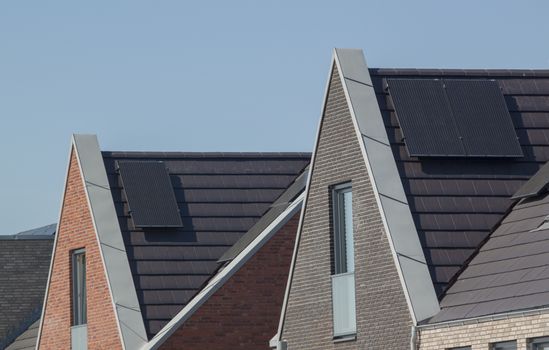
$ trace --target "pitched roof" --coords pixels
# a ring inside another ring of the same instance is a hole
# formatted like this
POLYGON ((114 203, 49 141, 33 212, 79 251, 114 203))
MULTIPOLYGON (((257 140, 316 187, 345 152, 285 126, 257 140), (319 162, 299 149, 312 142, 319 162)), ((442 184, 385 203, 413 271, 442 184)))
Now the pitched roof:
POLYGON ((37 229, 8 236, 0 236, 0 308, 2 316, 0 320, 0 349, 8 345, 40 317, 48 274, 56 225, 49 225, 37 229))
POLYGON ((37 320, 31 326, 15 339, 15 341, 8 346, 5 350, 35 350, 36 346, 37 339, 40 322, 41 321, 37 320))
POLYGON ((549 226, 547 222, 549 211, 549 194, 545 193, 538 197, 526 199, 515 205, 468 265, 449 289, 441 302, 441 310, 429 323, 442 322, 549 306, 549 226))
POLYGON ((370 74, 389 139, 423 249, 437 294, 441 297, 451 280, 484 240, 513 204, 511 197, 549 158, 549 71, 533 70, 439 70, 417 69, 370 69, 370 74), (386 88, 386 79, 392 77, 415 79, 437 78, 454 79, 493 79, 498 83, 502 91, 524 154, 523 158, 505 158, 485 159, 427 158, 409 157, 394 109, 390 93, 386 88))
POLYGON ((218 259, 246 233, 269 210, 271 205, 294 181, 309 163, 310 153, 209 153, 103 152, 103 158, 122 233, 145 326, 150 339, 180 311, 216 273, 220 266, 218 259), (168 169, 183 223, 183 227, 166 229, 136 228, 131 217, 121 180, 115 166, 118 160, 133 161, 163 161, 168 169))

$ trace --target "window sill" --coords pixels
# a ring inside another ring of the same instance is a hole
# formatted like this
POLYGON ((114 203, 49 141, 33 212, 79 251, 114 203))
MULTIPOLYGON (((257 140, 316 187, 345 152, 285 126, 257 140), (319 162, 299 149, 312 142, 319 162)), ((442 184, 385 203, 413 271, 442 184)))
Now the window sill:
POLYGON ((342 336, 335 337, 333 338, 333 342, 335 343, 339 343, 352 341, 356 341, 356 334, 351 334, 342 336))

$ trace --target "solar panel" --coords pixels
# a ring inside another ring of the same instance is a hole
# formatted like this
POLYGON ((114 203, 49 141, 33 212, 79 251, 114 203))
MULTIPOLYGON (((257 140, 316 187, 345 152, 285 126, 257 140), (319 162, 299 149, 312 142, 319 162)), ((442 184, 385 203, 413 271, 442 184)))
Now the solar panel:
POLYGON ((510 199, 518 199, 531 197, 539 195, 547 186, 549 183, 549 161, 544 166, 526 182, 510 199))
POLYGON ((123 186, 126 195, 131 216, 136 227, 181 227, 182 223, 173 188, 166 168, 164 163, 159 161, 118 161, 117 163, 123 186))
POLYGON ((421 157, 429 156, 438 157, 448 156, 461 157, 522 157, 523 155, 513 124, 502 94, 497 82, 488 80, 426 79, 387 79, 388 86, 409 155, 421 157))
POLYGON ((512 121, 499 86, 496 81, 490 80, 444 80, 445 89, 448 99, 459 133, 463 141, 466 155, 470 156, 495 157, 522 157, 523 155, 512 121))
POLYGON ((465 152, 457 131, 447 99, 444 92, 442 81, 433 79, 388 79, 388 84, 398 120, 403 134, 408 152, 410 156, 464 156, 465 152))

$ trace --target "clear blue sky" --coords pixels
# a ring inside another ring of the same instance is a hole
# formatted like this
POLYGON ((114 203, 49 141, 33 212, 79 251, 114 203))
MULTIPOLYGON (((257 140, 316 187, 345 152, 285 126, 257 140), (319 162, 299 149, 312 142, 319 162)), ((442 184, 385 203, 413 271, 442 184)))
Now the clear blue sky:
POLYGON ((364 49, 369 66, 376 67, 522 68, 549 68, 549 0, 503 1, 499 0, 421 1, 195 1, 67 1, 13 1, 0 2, 0 154, 2 161, 0 176, 0 233, 7 234, 55 222, 58 216, 71 133, 97 133, 103 150, 254 151, 311 151, 333 47, 356 47, 364 49))

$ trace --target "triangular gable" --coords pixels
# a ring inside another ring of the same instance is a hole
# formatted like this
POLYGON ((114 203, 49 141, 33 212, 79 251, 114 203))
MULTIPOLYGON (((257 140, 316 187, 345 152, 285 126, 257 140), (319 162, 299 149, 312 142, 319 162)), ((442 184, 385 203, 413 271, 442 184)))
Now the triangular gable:
MULTIPOLYGON (((62 300, 61 305, 56 305, 54 299, 49 306, 48 296, 56 287, 56 279, 70 278, 66 269, 68 262, 62 254, 58 257, 64 266, 56 266, 56 251, 64 244, 63 248, 73 249, 79 245, 85 245, 91 249, 90 259, 99 259, 96 263, 102 265, 104 275, 92 276, 98 279, 98 288, 104 287, 109 294, 96 300, 88 295, 88 308, 100 308, 106 311, 112 307, 115 327, 110 327, 110 331, 116 330, 123 349, 138 349, 145 344, 147 340, 135 289, 127 286, 134 286, 109 185, 97 139, 94 135, 73 135, 71 153, 59 223, 59 233, 55 238, 54 251, 39 333, 39 342, 42 347, 42 336, 52 327, 69 332, 70 319, 57 321, 50 319, 50 313, 55 311, 56 307, 70 313, 70 300, 62 300), (71 231, 90 231, 89 235, 80 237, 68 238, 69 242, 64 242, 63 222, 67 222, 67 235, 71 231), (84 217, 79 218, 85 227, 78 227, 69 216, 64 220, 64 215, 70 216, 73 212, 69 208, 74 205, 81 206, 75 209, 84 217), (73 194, 77 199, 66 197, 73 194), (50 306, 53 311, 47 312, 50 306)), ((63 295, 70 295, 70 291, 63 290, 63 295)), ((63 288, 67 288, 69 283, 62 282, 63 288)), ((88 284, 88 290, 96 291, 88 284)), ((100 334, 103 339, 106 334, 100 334)), ((86 263, 92 264, 93 260, 86 263)), ((106 318, 105 323, 110 322, 106 318)))
MULTIPOLYGON (((338 71, 361 150, 364 161, 368 170, 378 206, 383 220, 383 225, 389 241, 393 257, 408 305, 414 325, 430 317, 438 312, 439 306, 416 230, 389 143, 367 67, 361 50, 343 49, 335 49, 333 58, 331 72, 335 69, 338 71)), ((307 209, 307 201, 310 193, 311 177, 314 171, 314 164, 320 137, 320 130, 323 124, 330 83, 329 80, 326 89, 317 137, 315 144, 306 192, 306 197, 299 228, 279 326, 279 330, 271 342, 271 346, 275 346, 283 331, 287 308, 303 225, 303 218, 307 209)))

